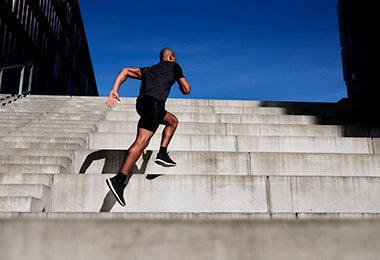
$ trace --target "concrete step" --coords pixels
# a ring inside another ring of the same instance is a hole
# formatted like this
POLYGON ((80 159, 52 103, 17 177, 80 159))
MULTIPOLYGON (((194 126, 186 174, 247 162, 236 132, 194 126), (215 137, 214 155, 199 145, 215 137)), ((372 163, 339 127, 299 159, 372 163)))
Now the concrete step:
MULTIPOLYGON (((188 109, 188 112, 194 111, 198 111, 196 107, 202 108, 204 112, 217 112, 214 109, 218 110, 224 107, 230 107, 234 110, 244 111, 244 109, 259 109, 256 111, 260 111, 264 107, 263 111, 271 111, 272 108, 276 108, 272 111, 278 110, 276 106, 269 107, 263 106, 258 102, 254 102, 256 101, 245 103, 244 101, 239 104, 239 102, 235 102, 232 106, 230 100, 214 100, 188 99, 183 99, 169 98, 167 101, 166 108, 169 110, 184 109, 188 109), (192 110, 191 106, 192 107, 196 110, 192 110)), ((125 110, 134 109, 136 101, 136 98, 122 98, 120 102, 112 110, 125 110)), ((279 106, 280 110, 284 107, 279 106)), ((99 105, 103 105, 102 103, 98 103, 99 105)), ((106 100, 104 99, 104 105, 106 100)))
POLYGON ((86 146, 86 140, 82 138, 58 137, 50 137, 46 135, 42 136, 3 136, 1 140, 3 142, 35 142, 46 143, 50 142, 51 143, 74 143, 79 144, 83 147, 86 146))
POLYGON ((380 138, 361 138, 339 137, 340 138, 332 137, 298 137, 266 136, 255 137, 249 136, 237 136, 236 141, 237 151, 268 152, 286 152, 309 153, 380 153, 379 146, 380 138))
POLYGON ((86 113, 90 114, 91 110, 95 112, 94 114, 100 115, 104 113, 110 109, 105 105, 92 105, 90 106, 86 104, 78 103, 80 104, 72 103, 64 103, 52 106, 46 106, 37 104, 29 103, 24 105, 15 106, 3 111, 11 111, 23 113, 34 112, 41 112, 45 114, 64 113, 73 113, 76 111, 80 113, 86 113))
POLYGON ((0 173, 6 173, 15 174, 13 173, 20 174, 18 173, 27 174, 31 173, 54 174, 62 173, 66 172, 66 168, 60 165, 54 164, 36 164, 32 165, 22 164, 0 164, 0 173))
POLYGON ((360 177, 286 176, 218 176, 184 175, 163 175, 152 180, 146 179, 146 175, 136 174, 131 177, 124 193, 127 205, 126 207, 122 207, 118 204, 105 183, 105 179, 112 175, 102 174, 61 174, 54 177, 54 186, 52 212, 191 212, 268 213, 283 213, 287 214, 310 213, 378 213, 380 210, 379 191, 380 178, 360 177))
POLYGON ((20 128, 24 126, 22 124, 18 125, 12 124, 14 125, 0 126, 0 132, 4 134, 4 135, 7 134, 14 132, 19 131, 20 128))
MULTIPOLYGON (((313 115, 321 117, 344 117, 348 115, 352 117, 358 118, 358 116, 366 117, 366 115, 373 116, 380 112, 380 106, 359 106, 348 104, 327 103, 287 102, 249 102, 242 102, 239 100, 189 100, 183 99, 177 100, 173 99, 169 99, 167 103, 167 109, 175 113, 178 112, 197 112, 201 110, 208 113, 248 114, 276 114, 299 115, 313 115), (190 107, 198 107, 198 109, 194 109, 190 107)), ((122 110, 120 111, 132 110, 136 101, 132 100, 117 105, 113 110, 115 111, 122 110)))
POLYGON ((79 123, 74 123, 62 121, 60 122, 44 122, 46 123, 40 122, 36 122, 24 124, 16 124, 12 123, 3 125, 0 126, 0 130, 27 131, 62 131, 85 132, 92 132, 96 130, 96 126, 95 125, 96 123, 85 124, 79 123))
POLYGON ((40 121, 47 120, 69 120, 74 121, 87 120, 96 121, 104 118, 104 115, 94 115, 90 112, 86 113, 71 112, 73 113, 57 113, 51 112, 41 113, 31 112, 33 111, 27 112, 11 112, 13 113, 5 112, 0 110, 0 121, 12 121, 16 122, 20 120, 28 122, 31 121, 42 120, 40 121))
POLYGON ((313 115, 318 116, 340 118, 352 120, 363 123, 373 123, 378 126, 380 122, 375 116, 380 112, 380 106, 372 104, 361 104, 357 105, 353 104, 333 103, 324 103, 302 102, 264 102, 267 103, 263 106, 270 107, 281 107, 286 109, 286 114, 301 115, 313 115))
POLYGON ((71 127, 72 128, 92 128, 96 122, 90 121, 82 121, 64 120, 60 119, 56 120, 46 119, 37 119, 39 120, 34 120, 25 126, 37 127, 46 128, 52 127, 50 128, 56 128, 60 127, 67 128, 71 127))
POLYGON ((24 164, 28 165, 45 164, 55 164, 60 165, 65 168, 70 167, 71 163, 71 159, 67 157, 59 156, 50 156, 42 155, 44 156, 38 155, 0 155, 0 165, 9 164, 24 164))
MULTIPOLYGON (((380 138, 360 138, 338 137, 327 137, 273 136, 231 136, 208 135, 182 134, 176 134, 171 142, 169 147, 171 151, 233 151, 244 152, 248 151, 257 152, 282 152, 325 153, 380 153, 379 146, 380 138)), ((92 133, 89 138, 89 149, 128 149, 130 145, 135 141, 136 133, 124 134, 112 134, 92 133)), ((158 133, 153 136, 147 149, 154 150, 159 148, 162 134, 158 133)))
POLYGON ((29 125, 18 129, 18 131, 23 132, 21 133, 35 132, 46 133, 47 136, 49 132, 50 133, 54 133, 56 132, 63 133, 80 133, 85 134, 93 132, 97 128, 94 126, 89 127, 71 126, 61 126, 63 127, 57 126, 52 126, 48 127, 40 126, 29 126, 29 125))
POLYGON ((43 199, 44 196, 49 195, 50 195, 50 187, 46 186, 42 184, 0 184, 0 197, 31 197, 39 199, 43 199))
POLYGON ((15 118, 9 117, 11 118, 2 117, 1 119, 0 117, 0 122, 2 127, 9 126, 15 126, 22 125, 30 123, 33 119, 34 118, 15 118))
POLYGON ((38 125, 38 124, 45 125, 54 124, 52 123, 59 125, 69 125, 73 127, 78 126, 87 127, 91 127, 97 124, 98 121, 103 120, 102 118, 90 118, 86 116, 77 117, 71 118, 71 116, 64 115, 57 118, 52 117, 52 116, 35 119, 31 120, 31 124, 38 125))
MULTIPOLYGON (((232 123, 255 124, 314 124, 318 123, 318 118, 311 116, 304 116, 282 115, 238 115, 225 114, 185 113, 176 113, 174 110, 173 112, 179 120, 181 124, 182 122, 213 123, 232 123)), ((112 111, 106 114, 106 121, 119 121, 136 122, 139 118, 138 114, 134 111, 112 111)))
MULTIPOLYGON (((306 153, 267 153, 253 152, 249 153, 243 152, 188 152, 174 151, 170 153, 170 157, 177 162, 177 166, 173 167, 163 167, 154 163, 156 156, 156 152, 148 151, 145 155, 140 157, 135 166, 135 170, 141 173, 160 174, 185 174, 218 175, 310 175, 343 176, 380 176, 380 154, 336 154, 306 153)), ((113 173, 119 170, 126 154, 126 150, 84 150, 75 152, 74 168, 74 172, 107 173, 113 173)))
MULTIPOLYGON (((181 134, 210 135, 240 135, 263 136, 307 136, 330 137, 355 137, 359 136, 364 137, 369 137, 380 136, 380 128, 374 127, 366 127, 323 125, 291 125, 287 124, 283 125, 277 124, 245 124, 223 123, 195 123, 181 122, 177 128, 176 133, 181 134)), ((103 121, 98 123, 98 133, 105 133, 115 134, 119 133, 135 133, 136 129, 137 123, 131 123, 120 121, 103 121)))
POLYGON ((259 221, 263 220, 274 221, 280 220, 284 221, 287 220, 314 221, 343 221, 352 220, 350 221, 360 220, 364 221, 371 220, 378 221, 380 218, 380 213, 236 213, 230 212, 224 213, 212 212, 214 213, 200 212, 143 212, 48 212, 0 212, 0 220, 16 218, 21 219, 28 219, 71 220, 134 220, 153 221, 157 220, 174 221, 182 220, 185 221, 191 220, 202 221, 213 221, 217 220, 230 221, 237 221, 254 220, 259 221))
POLYGON ((22 101, 26 103, 28 102, 45 104, 68 103, 68 104, 75 103, 79 103, 91 105, 95 103, 101 103, 105 104, 106 100, 106 97, 91 96, 71 96, 49 95, 29 95, 27 99, 26 99, 22 101))
MULTIPOLYGON (((109 109, 106 107, 103 109, 98 109, 100 108, 95 109, 93 108, 89 108, 83 105, 69 105, 67 106, 62 106, 58 107, 51 111, 52 113, 61 114, 68 114, 72 113, 83 114, 89 114, 96 115, 100 117, 109 109)), ((23 111, 25 110, 21 109, 19 110, 23 111)), ((41 110, 43 109, 42 107, 41 110)))
MULTIPOLYGON (((25 100, 21 102, 16 102, 11 105, 12 106, 7 106, 2 109, 5 111, 14 111, 18 109, 24 109, 29 107, 30 108, 40 110, 45 110, 49 112, 58 110, 62 108, 68 108, 81 107, 85 110, 92 109, 90 108, 98 107, 98 110, 103 110, 101 105, 100 107, 99 104, 86 104, 82 102, 60 102, 57 100, 45 100, 46 102, 38 102, 31 100, 27 101, 25 100)), ((105 110, 109 109, 106 107, 104 107, 104 111, 105 110)))
MULTIPOLYGON (((243 123, 289 124, 308 124, 312 123, 326 125, 375 125, 379 126, 380 122, 376 122, 369 113, 362 112, 362 114, 353 114, 349 111, 345 111, 341 113, 333 113, 325 114, 322 112, 309 113, 307 110, 304 115, 301 111, 297 111, 282 113, 270 114, 269 112, 255 111, 260 114, 241 114, 231 113, 227 114, 223 113, 213 113, 191 112, 185 106, 184 109, 171 110, 174 114, 178 116, 181 122, 220 122, 243 123)), ((12 114, 16 114, 20 115, 31 114, 25 119, 34 119, 43 118, 75 120, 80 120, 89 119, 97 121, 102 120, 107 113, 110 114, 109 119, 114 120, 131 120, 136 121, 137 115, 133 107, 126 110, 111 110, 110 112, 104 111, 94 114, 93 111, 100 108, 94 108, 91 110, 84 111, 80 108, 72 108, 72 110, 63 111, 60 113, 45 111, 38 111, 30 112, 30 110, 22 112, 12 111, 12 114)), ((14 119, 14 115, 10 115, 8 111, 6 116, 14 119)), ((0 118, 4 117, 4 113, 0 113, 0 118)), ((211 110, 207 106, 206 109, 211 110)))
MULTIPOLYGON (((235 107, 213 106, 199 106, 177 105, 167 105, 166 109, 175 113, 189 113, 230 114, 243 114, 274 115, 282 115, 287 113, 287 110, 285 108, 275 107, 235 107)), ((84 105, 68 106, 63 105, 52 108, 41 107, 35 106, 16 107, 12 108, 12 112, 23 113, 29 112, 31 111, 35 113, 42 113, 51 111, 55 113, 74 113, 79 110, 84 113, 91 113, 91 108, 86 108, 84 105)), ((135 101, 124 105, 118 104, 114 109, 113 107, 112 111, 135 111, 135 101)), ((93 108, 93 114, 97 114, 100 115, 105 113, 108 109, 105 103, 103 108, 102 105, 93 108)))
MULTIPOLYGON (((83 131, 79 131, 77 132, 73 130, 69 131, 62 131, 62 132, 58 129, 55 131, 50 131, 47 135, 46 131, 44 132, 39 129, 20 129, 22 130, 15 131, 8 134, 8 136, 12 137, 35 137, 37 138, 42 137, 46 138, 47 136, 51 138, 62 138, 64 143, 69 143, 70 139, 66 139, 69 138, 79 140, 80 140, 80 143, 84 143, 82 142, 88 139, 88 133, 83 131)), ((41 139, 36 139, 36 142, 41 142, 41 139)))
POLYGON ((53 175, 51 174, 26 174, 18 173, 20 174, 14 173, 16 174, 2 173, 4 174, 0 174, 0 184, 42 184, 49 187, 52 186, 53 175))
POLYGON ((106 105, 102 106, 89 106, 85 104, 67 103, 57 103, 53 105, 49 105, 47 101, 46 104, 42 104, 24 103, 21 102, 17 104, 16 103, 12 106, 8 106, 1 111, 10 111, 18 113, 26 113, 30 112, 45 113, 64 113, 69 112, 73 113, 76 111, 82 113, 90 113, 92 109, 93 114, 101 114, 105 113, 108 109, 106 105))
POLYGON ((0 126, 2 127, 9 126, 7 127, 17 126, 29 123, 32 119, 26 119, 18 118, 20 119, 12 118, 0 118, 0 126))
POLYGON ((45 149, 50 150, 54 149, 61 150, 74 150, 81 149, 83 145, 76 143, 67 143, 63 142, 59 143, 55 143, 47 142, 49 143, 43 142, 0 142, 0 147, 4 149, 32 149, 32 151, 36 149, 40 150, 41 149, 45 149))
MULTIPOLYGON (((213 111, 218 114, 226 110, 233 115, 237 115, 241 113, 251 114, 256 112, 258 108, 271 109, 273 108, 278 110, 273 113, 288 115, 308 115, 313 116, 317 119, 319 124, 341 124, 362 125, 367 124, 380 126, 380 120, 376 120, 377 114, 380 113, 380 106, 366 105, 358 106, 350 104, 326 103, 288 102, 249 101, 233 100, 203 100, 181 99, 168 99, 168 110, 177 113, 185 110, 185 113, 189 113, 193 109, 177 109, 179 105, 184 107, 196 106, 200 107, 205 111, 213 111)), ((122 103, 117 105, 127 107, 120 110, 127 110, 131 111, 135 101, 133 99, 127 101, 126 104, 122 103)), ((271 114, 268 109, 264 114, 271 114)))
POLYGON ((41 117, 41 120, 70 120, 73 122, 79 121, 80 122, 84 121, 84 122, 88 121, 91 122, 101 120, 105 118, 105 115, 99 115, 95 114, 95 115, 90 112, 85 113, 81 112, 80 113, 76 112, 77 113, 74 112, 70 113, 50 113, 41 117))
MULTIPOLYGON (((277 107, 290 109, 291 108, 300 108, 305 107, 319 109, 317 110, 326 109, 336 109, 343 106, 336 103, 321 103, 297 102, 275 101, 246 100, 231 100, 225 99, 221 100, 215 99, 202 99, 180 98, 170 98, 166 101, 168 106, 199 106, 222 107, 224 106, 229 107, 249 107, 253 108, 258 107, 277 107)), ((117 105, 123 106, 127 106, 131 103, 135 102, 137 98, 126 98, 122 97, 122 102, 117 105)), ((345 105, 345 107, 350 107, 352 106, 345 105)))
POLYGON ((13 106, 13 107, 8 109, 7 112, 18 113, 33 113, 37 115, 37 114, 41 114, 48 113, 53 108, 45 107, 36 107, 32 108, 27 106, 13 106))
MULTIPOLYGON (((193 113, 216 114, 244 114, 251 115, 249 114, 266 115, 281 115, 286 114, 286 109, 273 107, 274 108, 264 107, 241 107, 207 106, 195 106, 173 105, 167 104, 166 110, 174 113, 193 113)), ((130 104, 119 104, 111 111, 135 111, 135 102, 130 104)))
MULTIPOLYGON (((74 156, 74 150, 52 149, 30 149, 24 148, 26 149, 18 148, 7 148, 9 149, 0 149, 0 155, 19 156, 41 156, 62 157, 66 157, 70 159, 74 156)), ((4 146, 0 146, 2 148, 4 146)))
POLYGON ((350 220, 340 221, 331 220, 325 221, 305 221, 283 220, 277 221, 255 220, 235 220, 231 221, 219 220, 179 220, 175 221, 157 220, 133 220, 129 221, 109 219, 100 220, 96 219, 89 220, 63 219, 44 220, 26 219, 5 219, 0 222, 0 258, 10 260, 23 259, 36 260, 41 259, 41 255, 48 259, 62 260, 71 259, 91 259, 95 260, 124 258, 129 259, 145 259, 170 260, 181 259, 185 260, 234 259, 246 260, 251 259, 269 259, 302 260, 306 258, 311 260, 360 259, 366 260, 376 259, 380 253, 380 248, 375 241, 380 239, 380 222, 371 220, 361 221, 350 220), (119 237, 124 234, 122 241, 119 237))
POLYGON ((3 212, 40 212, 44 211, 44 207, 43 204, 40 199, 32 197, 12 197, 6 196, 8 197, 0 197, 0 211, 3 212))
MULTIPOLYGON (((335 120, 344 117, 344 121, 340 121, 340 123, 347 122, 363 121, 362 118, 369 119, 372 115, 376 115, 376 111, 380 112, 379 106, 357 106, 349 104, 325 103, 288 102, 249 101, 233 100, 206 100, 184 99, 168 99, 168 109, 177 113, 182 111, 188 113, 194 109, 190 107, 198 106, 203 111, 208 111, 214 113, 221 113, 226 109, 231 114, 241 113, 241 112, 249 114, 256 111, 262 112, 269 115, 271 110, 278 114, 278 110, 282 111, 281 114, 294 115, 313 115, 319 117, 328 118, 323 124, 334 124, 335 120), (355 118, 355 120, 346 120, 351 118, 355 118), (183 109, 176 109, 181 106, 183 109), (345 116, 350 115, 349 118, 345 116)), ((61 106, 67 106, 67 109, 73 108, 73 110, 80 108, 84 109, 89 108, 99 111, 107 111, 107 108, 104 106, 106 98, 94 98, 85 100, 81 97, 72 98, 70 101, 66 100, 59 105, 56 104, 57 99, 45 99, 47 103, 52 102, 55 108, 61 106)), ((123 111, 127 110, 134 111, 135 98, 123 98, 124 102, 120 104, 114 109, 123 111)), ((32 106, 33 104, 32 99, 22 104, 32 106)), ((376 125, 380 125, 379 121, 376 125)), ((199 109, 194 110, 199 111, 199 109)))
MULTIPOLYGON (((326 110, 331 111, 341 111, 358 110, 359 108, 372 109, 379 109, 380 106, 372 104, 362 105, 359 106, 354 104, 344 103, 313 102, 302 102, 272 101, 250 100, 234 100, 202 99, 180 98, 169 98, 167 102, 168 106, 172 105, 195 106, 215 106, 238 107, 278 107, 285 108, 289 110, 301 110, 308 111, 306 110, 322 111, 326 110)), ((80 104, 88 106, 92 106, 105 105, 107 97, 82 97, 76 96, 72 97, 64 96, 45 96, 31 95, 26 99, 21 100, 17 105, 28 104, 26 103, 37 104, 40 100, 44 100, 40 104, 53 105, 65 103, 68 104, 80 104)), ((118 106, 129 106, 135 103, 137 97, 122 97, 118 106)))
POLYGON ((129 182, 125 195, 128 202, 128 207, 123 208, 116 204, 114 197, 109 191, 105 183, 106 175, 98 175, 92 174, 86 175, 67 174, 55 176, 52 212, 104 212, 113 211, 118 212, 122 211, 137 212, 186 212, 190 211, 195 212, 267 212, 266 203, 262 204, 265 200, 265 177, 258 177, 256 181, 252 178, 225 176, 218 178, 213 178, 209 176, 200 176, 198 179, 193 176, 162 176, 152 181, 146 180, 144 175, 134 175, 129 182), (228 182, 228 186, 221 186, 223 181, 228 182), (212 191, 208 186, 213 183, 212 191), (235 196, 239 197, 239 200, 234 200, 235 196))
POLYGON ((55 120, 63 119, 74 120, 79 120, 83 119, 92 120, 99 120, 104 119, 106 112, 105 110, 100 113, 96 113, 90 110, 86 111, 83 111, 79 108, 75 110, 74 109, 66 111, 51 111, 40 109, 35 109, 26 107, 25 109, 18 109, 15 111, 8 111, 1 113, 0 111, 0 118, 3 120, 15 119, 14 118, 16 115, 24 120, 36 120, 45 118, 55 120))

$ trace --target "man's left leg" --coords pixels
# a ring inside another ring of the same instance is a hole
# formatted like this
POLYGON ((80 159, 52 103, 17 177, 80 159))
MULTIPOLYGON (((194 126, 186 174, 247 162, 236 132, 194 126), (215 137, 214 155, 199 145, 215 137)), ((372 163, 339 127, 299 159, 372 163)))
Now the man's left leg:
POLYGON ((155 132, 141 128, 138 128, 137 136, 133 144, 129 148, 125 159, 118 173, 113 177, 106 180, 107 185, 113 193, 118 202, 123 206, 127 205, 126 204, 123 196, 125 187, 126 186, 125 181, 131 177, 131 171, 136 162, 141 155, 143 151, 148 145, 152 136, 155 132))
POLYGON ((175 166, 176 164, 169 156, 167 152, 167 149, 172 138, 176 130, 178 124, 178 120, 174 115, 169 112, 166 112, 166 113, 161 123, 165 125, 165 127, 162 134, 160 151, 157 155, 155 162, 163 166, 175 166))

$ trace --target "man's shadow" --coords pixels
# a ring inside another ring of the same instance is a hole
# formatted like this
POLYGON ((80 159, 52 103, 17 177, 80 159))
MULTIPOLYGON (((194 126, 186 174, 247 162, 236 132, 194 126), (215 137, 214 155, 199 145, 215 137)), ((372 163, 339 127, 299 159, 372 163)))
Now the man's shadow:
MULTIPOLYGON (((93 162, 98 160, 105 159, 103 168, 101 173, 114 173, 118 172, 127 154, 128 150, 100 150, 92 153, 87 156, 80 169, 79 173, 83 175, 93 162)), ((135 163, 125 183, 126 187, 127 186, 131 177, 135 174, 145 174, 148 162, 152 154, 152 150, 148 150, 142 154, 143 161, 139 169, 135 163)), ((99 212, 110 212, 116 202, 115 198, 111 191, 109 191, 104 198, 102 206, 99 212)), ((160 176, 159 174, 148 174, 145 179, 152 180, 160 176)))

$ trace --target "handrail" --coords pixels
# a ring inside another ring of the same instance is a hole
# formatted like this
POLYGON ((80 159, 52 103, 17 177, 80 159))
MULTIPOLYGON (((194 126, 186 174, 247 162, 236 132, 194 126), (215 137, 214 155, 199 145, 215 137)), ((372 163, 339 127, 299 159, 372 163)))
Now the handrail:
POLYGON ((20 69, 21 67, 18 92, 17 94, 11 93, 11 95, 0 99, 0 104, 3 106, 14 101, 15 101, 20 98, 23 97, 27 96, 31 91, 33 75, 34 65, 32 62, 28 62, 23 64, 0 67, 0 92, 3 81, 2 80, 4 71, 16 69, 20 69), (29 69, 28 89, 25 92, 23 89, 24 84, 24 80, 25 70, 29 69))
POLYGON ((25 63, 13 65, 11 65, 0 67, 0 70, 4 70, 18 68, 26 66, 33 65, 33 63, 31 62, 27 62, 25 63))

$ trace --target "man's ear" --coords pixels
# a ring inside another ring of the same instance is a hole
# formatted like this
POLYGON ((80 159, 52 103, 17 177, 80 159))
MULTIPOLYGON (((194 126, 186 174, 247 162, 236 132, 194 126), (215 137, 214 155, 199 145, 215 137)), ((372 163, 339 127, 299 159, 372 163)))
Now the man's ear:
POLYGON ((170 55, 169 58, 170 61, 174 60, 173 59, 172 55, 170 55))

